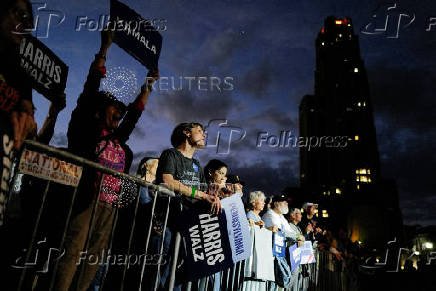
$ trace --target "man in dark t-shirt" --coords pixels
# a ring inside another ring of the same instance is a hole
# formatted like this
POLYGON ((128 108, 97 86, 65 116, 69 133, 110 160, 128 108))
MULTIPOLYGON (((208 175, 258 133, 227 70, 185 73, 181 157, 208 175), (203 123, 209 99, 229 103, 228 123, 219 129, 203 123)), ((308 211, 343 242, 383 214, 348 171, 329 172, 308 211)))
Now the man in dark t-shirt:
POLYGON ((181 123, 174 130, 171 137, 171 142, 174 148, 163 151, 159 159, 159 164, 156 175, 156 180, 158 184, 163 184, 171 190, 183 196, 184 206, 189 207, 189 205, 194 204, 199 200, 203 200, 211 204, 211 212, 215 214, 221 212, 221 204, 218 197, 207 194, 203 191, 207 188, 205 178, 199 162, 192 157, 195 151, 204 147, 205 143, 205 137, 202 125, 198 123, 181 123))
MULTIPOLYGON (((211 205, 211 213, 216 214, 221 213, 221 204, 218 197, 204 192, 207 188, 207 186, 200 163, 192 157, 195 151, 205 146, 205 136, 202 125, 198 123, 182 123, 175 128, 171 136, 171 143, 174 148, 163 151, 159 159, 159 163, 156 175, 156 183, 163 184, 169 189, 179 194, 182 200, 181 204, 184 210, 188 209, 207 206, 211 205)), ((180 209, 178 201, 175 199, 175 205, 171 202, 169 228, 173 233, 180 209)), ((171 264, 172 258, 166 267, 160 283, 162 288, 168 288, 169 267, 171 264)), ((181 286, 180 284, 184 277, 183 271, 183 267, 177 270, 176 281, 177 283, 174 290, 180 290, 181 286)), ((172 240, 171 244, 174 249, 175 236, 171 234, 172 240)), ((182 247, 182 251, 179 255, 179 259, 184 256, 182 247)))

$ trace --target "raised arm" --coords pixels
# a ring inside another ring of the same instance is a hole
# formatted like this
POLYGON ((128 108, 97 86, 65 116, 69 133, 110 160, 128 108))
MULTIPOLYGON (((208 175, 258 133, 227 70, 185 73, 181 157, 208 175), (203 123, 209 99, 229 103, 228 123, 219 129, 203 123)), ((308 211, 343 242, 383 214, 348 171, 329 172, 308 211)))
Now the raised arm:
POLYGON ((130 135, 134 129, 145 107, 149 94, 150 94, 153 82, 159 78, 159 70, 155 69, 148 72, 145 84, 141 88, 140 94, 136 97, 135 101, 128 106, 127 113, 117 130, 117 135, 120 141, 124 143, 128 140, 130 135))
POLYGON ((53 136, 55 126, 59 112, 63 110, 66 106, 66 95, 63 93, 55 98, 55 100, 51 104, 43 125, 38 133, 37 137, 37 141, 45 144, 49 144, 53 136))

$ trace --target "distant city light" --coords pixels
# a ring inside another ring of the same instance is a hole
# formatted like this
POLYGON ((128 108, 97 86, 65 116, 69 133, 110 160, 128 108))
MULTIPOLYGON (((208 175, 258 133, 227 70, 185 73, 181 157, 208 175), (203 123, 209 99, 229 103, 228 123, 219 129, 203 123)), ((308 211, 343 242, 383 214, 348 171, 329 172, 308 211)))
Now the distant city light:
POLYGON ((356 73, 360 71, 359 70, 358 68, 354 68, 354 72, 356 73))
POLYGON ((335 24, 337 25, 341 25, 342 24, 342 20, 335 20, 335 24))
POLYGON ((414 254, 416 255, 420 255, 420 252, 419 251, 415 251, 414 254))
POLYGON ((358 139, 359 141, 359 136, 357 134, 355 137, 356 142, 358 139))

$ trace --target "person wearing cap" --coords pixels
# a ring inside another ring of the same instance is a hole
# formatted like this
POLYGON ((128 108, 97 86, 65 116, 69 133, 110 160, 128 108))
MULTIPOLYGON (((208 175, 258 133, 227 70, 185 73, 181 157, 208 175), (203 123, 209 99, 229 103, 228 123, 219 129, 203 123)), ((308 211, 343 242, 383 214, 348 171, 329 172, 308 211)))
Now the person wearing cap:
POLYGON ((292 240, 296 240, 297 235, 295 231, 291 229, 289 223, 284 216, 289 212, 288 204, 287 199, 285 195, 280 195, 278 196, 274 196, 272 202, 272 207, 263 215, 262 219, 264 222, 266 228, 274 232, 283 231, 286 237, 292 240))
MULTIPOLYGON (((147 85, 142 86, 141 90, 134 102, 127 106, 116 98, 113 94, 99 90, 101 79, 105 77, 106 70, 105 68, 106 54, 112 42, 113 32, 108 30, 101 33, 101 47, 90 67, 89 73, 82 92, 77 101, 77 105, 72 114, 67 133, 69 151, 100 164, 118 171, 128 173, 132 160, 133 155, 126 143, 143 111, 151 89, 151 83, 158 78, 158 68, 148 71, 147 85)), ((69 290, 78 265, 82 264, 83 272, 77 283, 77 290, 86 290, 91 283, 99 267, 99 264, 93 264, 90 258, 102 260, 102 251, 107 248, 115 215, 115 208, 121 205, 118 198, 121 188, 121 180, 115 177, 103 174, 94 170, 84 169, 80 183, 72 218, 65 239, 65 254, 59 262, 59 266, 55 281, 54 290, 69 290), (89 230, 89 223, 93 215, 93 229, 89 236, 88 250, 83 250, 89 230), (93 200, 95 196, 98 200, 97 207, 94 213, 93 200)))
POLYGON ((315 232, 314 225, 316 224, 316 220, 314 219, 315 215, 315 209, 317 209, 319 204, 315 204, 310 202, 305 202, 302 207, 303 208, 305 213, 302 218, 300 223, 299 224, 300 230, 301 228, 304 232, 305 237, 309 240, 314 241, 314 230, 315 232))

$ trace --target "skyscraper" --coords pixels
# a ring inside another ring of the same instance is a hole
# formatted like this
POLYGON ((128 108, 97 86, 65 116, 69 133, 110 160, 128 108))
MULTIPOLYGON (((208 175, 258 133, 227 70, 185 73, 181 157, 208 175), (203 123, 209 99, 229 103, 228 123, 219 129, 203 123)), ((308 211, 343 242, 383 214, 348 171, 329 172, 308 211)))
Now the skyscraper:
MULTIPOLYGON (((360 52, 358 36, 354 34, 351 18, 338 18, 330 16, 325 19, 324 26, 317 35, 316 43, 315 95, 307 95, 303 97, 299 110, 300 124, 300 135, 317 142, 316 146, 308 147, 300 147, 300 175, 301 187, 326 207, 330 216, 335 218, 337 224, 348 221, 349 231, 364 233, 362 229, 356 230, 352 221, 356 221, 355 213, 362 214, 362 207, 383 212, 392 199, 385 201, 387 196, 396 197, 396 191, 388 191, 384 197, 379 197, 381 185, 385 183, 380 177, 379 153, 377 148, 376 133, 366 71, 360 52)), ((398 205, 397 198, 393 203, 398 205)))

